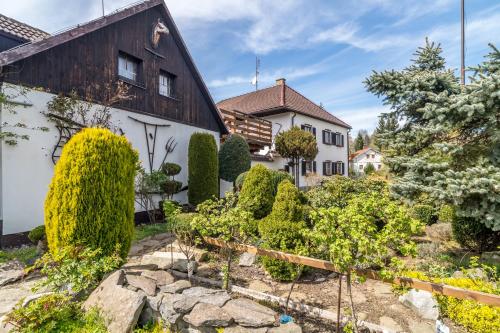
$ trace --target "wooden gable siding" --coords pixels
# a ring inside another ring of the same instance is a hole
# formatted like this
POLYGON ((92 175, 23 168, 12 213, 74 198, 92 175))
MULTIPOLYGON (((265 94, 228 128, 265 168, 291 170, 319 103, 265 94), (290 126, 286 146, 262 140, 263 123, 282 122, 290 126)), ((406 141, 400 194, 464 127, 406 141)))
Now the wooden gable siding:
MULTIPOLYGON (((54 93, 68 93, 75 88, 82 96, 87 86, 109 82, 115 82, 118 78, 118 53, 123 52, 142 60, 139 82, 142 87, 131 85, 129 92, 135 97, 131 100, 123 102, 118 106, 129 110, 151 114, 168 119, 215 131, 221 130, 216 116, 210 107, 210 102, 203 94, 200 86, 179 47, 180 43, 175 35, 175 28, 164 13, 162 6, 157 6, 97 30, 14 63, 7 71, 5 81, 35 87, 42 87, 54 93), (160 69, 176 76, 175 83, 175 99, 159 95, 158 90, 160 69), (150 43, 152 25, 157 22, 160 17, 170 30, 170 35, 162 35, 158 48, 153 51, 163 56, 163 58, 148 51, 153 49, 150 43)), ((101 96, 94 96, 98 101, 101 96)))

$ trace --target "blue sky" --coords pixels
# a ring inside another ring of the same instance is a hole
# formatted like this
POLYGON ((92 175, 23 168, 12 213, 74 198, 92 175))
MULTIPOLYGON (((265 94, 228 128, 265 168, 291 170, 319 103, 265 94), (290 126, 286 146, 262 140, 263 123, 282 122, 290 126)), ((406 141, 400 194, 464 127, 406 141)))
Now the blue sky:
MULTIPOLYGON (((271 86, 276 78, 285 77, 288 84, 315 102, 323 104, 326 109, 352 125, 354 134, 360 129, 374 130, 378 115, 386 109, 378 99, 365 91, 362 81, 374 70, 399 69, 407 65, 415 49, 423 44, 426 36, 442 45, 449 67, 459 68, 460 44, 459 0, 354 0, 350 1, 312 0, 165 0, 213 96, 216 101, 253 90, 251 83, 254 72, 256 55, 261 59, 260 87, 271 86)), ((17 0, 2 4, 1 13, 53 33, 64 28, 95 18, 101 14, 101 0, 17 0)), ((476 65, 488 51, 488 41, 500 47, 500 2, 493 0, 466 0, 466 65, 476 65)), ((106 13, 130 3, 130 0, 105 0, 106 13)))

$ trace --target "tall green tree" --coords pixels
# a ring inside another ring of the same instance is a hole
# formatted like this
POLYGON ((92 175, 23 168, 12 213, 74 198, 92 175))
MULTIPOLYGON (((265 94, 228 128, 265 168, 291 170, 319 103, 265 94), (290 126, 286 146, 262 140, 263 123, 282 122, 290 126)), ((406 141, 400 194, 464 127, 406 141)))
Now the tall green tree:
POLYGON ((355 151, 356 151, 360 150, 364 148, 364 139, 361 133, 359 131, 358 134, 354 142, 354 147, 355 151))
POLYGON ((299 187, 299 167, 301 159, 308 161, 310 161, 314 159, 318 153, 318 148, 315 136, 308 132, 301 130, 298 126, 294 126, 286 131, 278 133, 275 138, 275 146, 276 150, 282 157, 290 159, 293 163, 295 174, 294 178, 296 187, 299 187))
POLYGON ((457 207, 457 216, 472 218, 494 230, 500 230, 500 130, 500 94, 500 52, 493 47, 485 62, 476 68, 470 84, 461 88, 453 71, 445 67, 445 63, 440 46, 426 40, 426 45, 418 49, 410 66, 399 71, 374 72, 365 82, 368 91, 382 97, 385 104, 391 106, 391 111, 382 116, 403 120, 401 125, 393 130, 386 131, 378 137, 380 141, 387 148, 385 152, 385 162, 396 178, 392 189, 395 194, 411 201, 427 196, 437 204, 450 203, 457 207))
POLYGON ((237 177, 242 173, 249 170, 251 166, 251 159, 249 147, 245 139, 238 135, 233 134, 222 144, 219 153, 219 175, 223 180, 234 183, 237 177))

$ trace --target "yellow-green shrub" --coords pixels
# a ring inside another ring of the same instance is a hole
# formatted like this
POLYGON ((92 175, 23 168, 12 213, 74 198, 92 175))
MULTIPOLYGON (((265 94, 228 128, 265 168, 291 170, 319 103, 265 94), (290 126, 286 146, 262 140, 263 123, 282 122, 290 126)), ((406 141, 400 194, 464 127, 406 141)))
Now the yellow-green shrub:
POLYGON ((259 163, 251 168, 246 176, 240 193, 238 205, 245 210, 251 212, 256 219, 260 219, 263 218, 269 214, 272 208, 274 200, 273 193, 273 188, 271 171, 267 168, 259 163))
MULTIPOLYGON (((438 303, 441 315, 446 316, 456 323, 466 328, 469 333, 481 333, 500 332, 500 307, 495 307, 482 304, 472 300, 468 300, 458 299, 450 296, 436 295, 436 299, 438 303)), ((404 276, 432 282, 441 283, 460 288, 479 291, 493 294, 500 295, 500 290, 494 283, 478 279, 472 279, 467 277, 461 278, 430 278, 422 272, 405 272, 404 276)))
POLYGON ((127 255, 134 230, 134 179, 136 171, 137 154, 125 137, 116 135, 106 129, 88 128, 79 132, 64 146, 60 159, 55 167, 55 172, 51 182, 45 203, 45 221, 46 233, 49 249, 53 254, 57 254, 60 249, 68 245, 80 244, 92 248, 102 248, 102 255, 108 255, 114 252, 118 243, 122 258, 127 255))

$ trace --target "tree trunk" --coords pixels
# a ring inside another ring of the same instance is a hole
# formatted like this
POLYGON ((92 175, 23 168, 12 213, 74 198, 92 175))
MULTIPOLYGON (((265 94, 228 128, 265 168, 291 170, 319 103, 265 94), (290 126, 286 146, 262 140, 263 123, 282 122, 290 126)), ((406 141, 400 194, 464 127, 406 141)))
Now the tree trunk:
POLYGON ((288 306, 291 295, 292 292, 294 287, 301 275, 303 270, 303 266, 301 264, 298 269, 297 275, 293 282, 292 283, 291 287, 286 300, 285 309, 285 315, 288 315, 288 306))
POLYGON ((223 279, 223 289, 227 290, 229 291, 230 282, 229 284, 230 278, 231 261, 232 257, 232 251, 231 249, 227 249, 228 253, 227 254, 227 261, 226 266, 227 272, 224 274, 223 279))
POLYGON ((352 315, 354 327, 354 332, 357 333, 359 332, 357 324, 357 318, 355 310, 352 296, 351 283, 351 272, 349 269, 347 276, 347 288, 350 301, 350 303, 352 315))
POLYGON ((341 319, 340 315, 341 309, 341 294, 342 288, 342 275, 339 275, 339 282, 338 293, 337 312, 337 316, 336 333, 340 333, 341 319))

